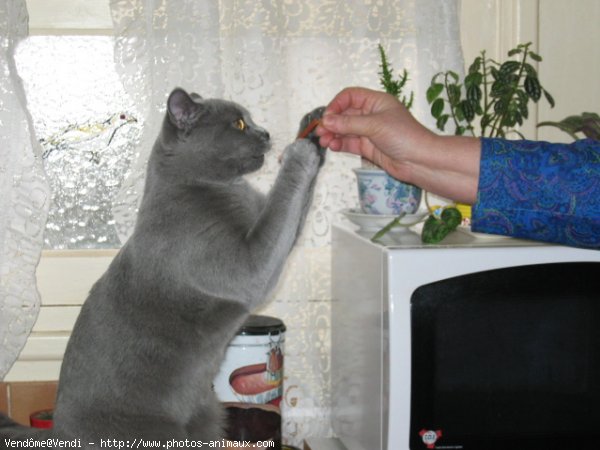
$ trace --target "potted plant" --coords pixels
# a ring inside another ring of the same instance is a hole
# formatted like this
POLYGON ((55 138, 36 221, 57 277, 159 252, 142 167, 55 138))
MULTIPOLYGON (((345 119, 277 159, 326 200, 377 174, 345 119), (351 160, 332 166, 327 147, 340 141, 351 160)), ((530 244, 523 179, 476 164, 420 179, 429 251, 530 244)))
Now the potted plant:
POLYGON ((36 428, 47 429, 52 428, 53 424, 53 409, 48 409, 35 412, 30 415, 30 423, 31 427, 36 428))
MULTIPOLYGON (((396 216, 416 213, 420 203, 422 194, 421 188, 399 181, 371 162, 363 158, 361 162, 361 169, 354 169, 357 179, 360 205, 363 212, 367 214, 388 215, 396 216)), ((383 46, 379 43, 378 47, 380 59, 380 83, 386 92, 395 96, 410 110, 414 97, 413 91, 408 97, 402 93, 408 80, 408 73, 406 69, 396 78, 383 46)))
POLYGON ((580 133, 587 138, 588 138, 600 141, 600 117, 597 113, 584 112, 579 115, 575 115, 569 116, 559 122, 547 121, 542 122, 537 125, 538 127, 545 126, 554 126, 567 133, 575 140, 580 138, 577 133, 580 133))
MULTIPOLYGON (((453 207, 440 208, 434 213, 428 204, 429 217, 427 214, 404 221, 405 214, 410 214, 416 212, 421 201, 422 189, 410 184, 397 180, 369 161, 363 158, 361 169, 356 169, 361 207, 364 212, 378 214, 383 209, 387 214, 396 216, 375 234, 371 240, 377 241, 390 231, 398 227, 406 228, 421 222, 425 221, 421 236, 423 243, 436 243, 440 241, 461 223, 462 217, 459 211, 453 207), (373 206, 380 209, 371 210, 373 206), (379 205, 385 205, 382 209, 379 205)), ((378 47, 380 59, 380 83, 384 90, 397 98, 410 110, 415 96, 412 90, 408 97, 402 94, 408 79, 408 71, 404 68, 398 78, 394 78, 392 66, 383 47, 380 43, 378 47)))
MULTIPOLYGON (((459 75, 452 71, 440 72, 434 76, 426 93, 427 100, 431 107, 431 114, 436 120, 436 127, 443 132, 449 123, 453 126, 455 135, 469 134, 473 136, 505 138, 511 133, 524 137, 516 128, 529 117, 529 101, 538 102, 543 95, 550 105, 554 107, 554 99, 541 85, 537 72, 530 61, 542 62, 541 56, 530 50, 531 43, 521 44, 508 52, 508 58, 517 57, 501 63, 486 57, 486 51, 481 51, 470 66, 466 75, 461 82, 459 75)), ((470 219, 470 205, 459 205, 462 214, 470 219)))
MULTIPOLYGON (((455 135, 469 134, 473 136, 488 137, 506 137, 512 132, 519 136, 524 137, 516 128, 529 117, 529 101, 538 102, 543 95, 550 105, 554 107, 554 99, 541 85, 537 72, 530 61, 542 62, 541 56, 530 50, 531 43, 519 45, 508 52, 508 58, 517 57, 500 63, 486 57, 484 50, 475 58, 463 80, 452 70, 435 74, 425 96, 431 107, 431 114, 436 120, 436 127, 443 132, 449 123, 453 125, 455 135)), ((462 215, 470 219, 470 207, 466 205, 457 205, 458 211, 452 207, 445 208, 430 216, 424 224, 422 237, 423 241, 433 243, 438 242, 457 226, 462 215)), ((588 129, 594 123, 594 117, 588 116, 579 125, 588 129)), ((391 222, 373 238, 378 238, 395 225, 391 222)), ((571 118, 568 125, 573 126, 577 121, 571 118)), ((559 127, 566 130, 567 124, 563 123, 559 127)))

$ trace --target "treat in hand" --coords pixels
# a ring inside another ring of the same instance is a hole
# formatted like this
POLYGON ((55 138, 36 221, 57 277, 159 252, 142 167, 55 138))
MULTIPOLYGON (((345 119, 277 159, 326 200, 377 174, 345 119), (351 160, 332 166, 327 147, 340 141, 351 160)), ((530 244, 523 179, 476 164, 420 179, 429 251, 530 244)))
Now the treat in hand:
POLYGON ((301 120, 297 139, 309 139, 317 148, 317 150, 321 158, 321 164, 323 164, 325 157, 325 148, 321 147, 319 141, 319 136, 316 135, 315 130, 321 121, 323 114, 325 111, 325 107, 321 106, 306 114, 301 120))
POLYGON ((320 118, 316 118, 311 120, 307 126, 298 134, 297 139, 302 139, 307 138, 312 131, 319 125, 321 121, 320 118))

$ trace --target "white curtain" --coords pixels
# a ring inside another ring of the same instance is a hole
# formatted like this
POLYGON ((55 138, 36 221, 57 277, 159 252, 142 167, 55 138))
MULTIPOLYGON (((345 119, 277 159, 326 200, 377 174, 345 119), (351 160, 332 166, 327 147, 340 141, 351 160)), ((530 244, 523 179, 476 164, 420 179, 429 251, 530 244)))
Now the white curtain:
MULTIPOLYGON (((256 122, 269 130, 274 139, 274 151, 261 171, 251 178, 260 189, 267 190, 278 171, 277 155, 294 137, 299 120, 304 113, 328 102, 343 86, 356 85, 379 88, 377 43, 382 43, 396 69, 407 68, 416 98, 414 114, 432 127, 424 92, 435 72, 450 69, 461 72, 463 67, 458 28, 458 0, 210 0, 110 0, 116 36, 116 64, 126 88, 145 117, 146 124, 137 159, 114 208, 121 236, 126 237, 131 232, 143 184, 145 163, 160 126, 166 98, 173 87, 180 86, 206 97, 221 97, 241 103, 251 110, 256 122)), ((331 154, 321 173, 303 238, 291 258, 284 276, 269 306, 262 312, 280 317, 287 323, 285 395, 283 400, 284 436, 288 443, 299 445, 305 436, 325 436, 331 432, 330 423, 330 227, 340 209, 356 206, 355 181, 351 169, 359 164, 354 157, 331 154)))
POLYGON ((36 288, 35 271, 41 253, 43 234, 49 202, 49 189, 43 173, 39 146, 33 135, 31 120, 27 112, 24 92, 16 70, 13 55, 15 46, 28 32, 28 19, 25 0, 5 0, 0 3, 0 241, 0 381, 6 375, 23 347, 38 314, 40 301, 36 288))

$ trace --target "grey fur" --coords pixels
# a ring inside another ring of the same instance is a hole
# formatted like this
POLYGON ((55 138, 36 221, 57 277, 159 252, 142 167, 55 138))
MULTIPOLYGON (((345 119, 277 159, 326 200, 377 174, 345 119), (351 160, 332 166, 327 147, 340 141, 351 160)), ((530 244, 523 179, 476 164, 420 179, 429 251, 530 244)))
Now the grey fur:
MULTIPOLYGON (((234 103, 215 99, 208 99, 177 89, 170 94, 165 119, 149 160, 145 190, 133 235, 123 247, 106 272, 93 287, 77 321, 67 348, 61 372, 53 430, 41 435, 80 440, 83 446, 104 439, 190 439, 208 441, 222 438, 223 414, 211 387, 228 343, 249 313, 264 301, 274 286, 302 227, 310 202, 315 180, 324 156, 314 138, 295 141, 285 149, 281 168, 271 192, 265 197, 252 188, 242 176, 261 167, 270 145, 269 133, 255 124, 246 110, 234 103), (242 132, 233 125, 242 118, 247 126, 242 132)), ((22 439, 40 436, 40 432, 17 426, 2 417, 0 421, 0 446, 7 438, 22 439)), ((313 117, 303 118, 302 127, 313 117)))

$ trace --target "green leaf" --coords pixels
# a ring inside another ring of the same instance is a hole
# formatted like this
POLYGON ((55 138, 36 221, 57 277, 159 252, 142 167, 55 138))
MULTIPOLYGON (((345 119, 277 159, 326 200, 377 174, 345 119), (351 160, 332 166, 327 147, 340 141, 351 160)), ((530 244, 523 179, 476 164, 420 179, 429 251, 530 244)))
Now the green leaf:
POLYGON ((514 117, 517 124, 518 123, 520 126, 523 125, 523 117, 520 113, 516 112, 514 117))
POLYGON ((475 115, 475 111, 470 102, 466 100, 464 100, 460 102, 459 107, 462 111, 464 117, 467 122, 471 122, 474 119, 475 115))
POLYGON ((445 130, 445 126, 449 118, 449 115, 447 114, 443 114, 438 118, 436 122, 436 126, 439 130, 443 131, 445 130))
POLYGON ((458 136, 462 136, 466 130, 467 129, 463 126, 457 126, 454 134, 458 136))
POLYGON ((427 100, 430 105, 442 92, 444 87, 444 85, 440 83, 434 83, 427 89, 426 96, 427 100))
POLYGON ((440 98, 437 98, 433 103, 431 107, 431 113, 434 118, 438 119, 442 113, 444 109, 444 100, 440 98))
POLYGON ((542 57, 536 53, 529 51, 529 55, 531 58, 532 59, 537 62, 541 62, 542 61, 542 57))
POLYGON ((537 127, 546 126, 554 126, 571 135, 574 139, 578 139, 576 133, 579 132, 583 133, 586 137, 591 139, 600 140, 600 116, 595 113, 584 112, 580 115, 569 116, 559 122, 552 122, 548 121, 539 123, 537 127))
POLYGON ((538 76, 536 69, 530 64, 529 63, 525 63, 524 66, 524 68, 527 74, 528 75, 536 77, 538 76))
POLYGON ((451 77, 453 78, 456 83, 459 81, 459 76, 456 72, 452 71, 448 71, 447 74, 451 77))
POLYGON ((524 85, 525 91, 532 100, 536 102, 541 98, 542 92, 541 86, 537 77, 530 76, 528 75, 525 79, 524 85))
POLYGON ((380 43, 378 47, 380 58, 380 83, 386 92, 393 95, 404 103, 408 110, 413 102, 406 102, 406 97, 402 97, 402 92, 408 79, 408 73, 406 69, 403 69, 399 78, 394 79, 392 66, 388 59, 385 51, 382 45, 380 43))
POLYGON ((492 84, 490 92, 490 95, 494 97, 499 97, 503 95, 508 91, 510 90, 510 86, 508 85, 503 81, 499 79, 492 84))
POLYGON ((556 122, 546 121, 537 124, 537 127, 548 126, 552 126, 558 128, 566 133, 567 133, 575 140, 579 139, 578 138, 576 134, 575 135, 576 132, 572 127, 567 125, 562 122, 556 122))
POLYGON ((494 105, 494 111, 497 115, 501 115, 505 113, 507 110, 507 103, 505 99, 499 99, 494 105))
POLYGON ((474 72, 467 75, 464 80, 464 84, 467 89, 471 87, 476 86, 481 84, 483 80, 483 78, 482 74, 478 72, 474 72))
POLYGON ((499 71, 501 76, 505 76, 512 73, 516 71, 520 68, 521 64, 519 61, 514 61, 511 60, 504 62, 500 67, 499 71))
POLYGON ((480 70, 482 63, 482 58, 477 56, 471 65, 468 70, 469 74, 476 73, 480 70))
POLYGON ((462 216, 459 210, 453 207, 448 207, 443 210, 439 219, 432 215, 426 220, 422 230, 422 242, 429 244, 436 244, 443 240, 448 234, 456 229, 462 220, 462 216))
POLYGON ((409 111, 411 109, 414 101, 414 93, 412 90, 408 99, 404 96, 403 95, 401 101, 405 106, 409 111))
POLYGON ((508 52, 508 56, 510 57, 515 55, 518 54, 522 53, 522 49, 518 48, 514 48, 516 49, 513 49, 508 52))
POLYGON ((472 103, 474 104, 478 104, 482 97, 482 93, 481 89, 478 85, 474 84, 467 88, 466 98, 472 103))
POLYGON ((453 229, 459 226, 462 221, 462 215, 458 209, 453 207, 446 207, 442 212, 441 216, 441 220, 445 222, 447 226, 453 229))
POLYGON ((553 98, 549 92, 544 89, 543 92, 544 95, 546 99, 552 108, 555 106, 555 102, 553 98))
POLYGON ((461 107, 460 109, 460 105, 456 105, 453 110, 455 118, 457 122, 461 122, 465 121, 465 118, 463 112, 461 107))
POLYGON ((459 85, 455 84, 449 84, 447 90, 448 88, 448 97, 449 103, 453 106, 457 106, 460 101, 461 93, 461 89, 459 85))
POLYGON ((480 121, 480 124, 481 128, 485 128, 492 123, 492 116, 488 114, 484 114, 486 115, 483 115, 480 121))

